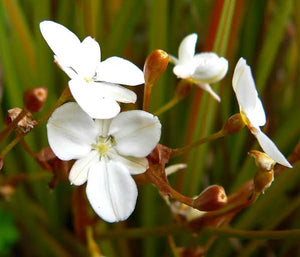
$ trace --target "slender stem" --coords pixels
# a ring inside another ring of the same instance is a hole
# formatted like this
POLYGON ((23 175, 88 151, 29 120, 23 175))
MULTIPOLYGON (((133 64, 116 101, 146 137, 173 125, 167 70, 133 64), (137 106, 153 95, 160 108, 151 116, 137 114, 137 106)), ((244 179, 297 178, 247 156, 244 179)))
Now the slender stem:
POLYGON ((149 109, 150 99, 152 90, 152 86, 154 85, 151 84, 145 84, 144 89, 144 94, 143 105, 143 109, 144 111, 148 111, 149 109))
POLYGON ((199 140, 184 147, 180 148, 173 149, 171 156, 171 158, 175 157, 184 153, 192 149, 193 148, 198 146, 202 144, 210 141, 215 140, 224 136, 224 135, 221 129, 220 131, 217 132, 199 140))
POLYGON ((23 139, 24 135, 19 135, 7 145, 1 153, 0 155, 3 160, 4 158, 9 151, 19 142, 23 139))
POLYGON ((300 238, 300 229, 282 230, 272 230, 256 231, 242 230, 226 228, 205 227, 202 231, 204 233, 222 236, 227 237, 243 238, 252 239, 272 239, 291 238, 300 238))
POLYGON ((56 108, 57 108, 61 105, 67 100, 70 98, 71 98, 71 94, 68 85, 63 91, 62 93, 56 102, 47 113, 40 118, 37 123, 38 123, 37 127, 39 125, 49 118, 56 108))
MULTIPOLYGON (((40 120, 37 121, 37 126, 38 126, 50 117, 54 110, 64 103, 65 101, 69 99, 71 95, 68 87, 66 87, 56 102, 52 107, 46 114, 42 116, 40 120)), ((17 143, 18 143, 28 134, 19 134, 19 135, 7 145, 1 153, 0 155, 3 160, 5 156, 17 143)), ((26 115, 26 112, 25 113, 26 115)))
MULTIPOLYGON (((101 239, 129 238, 140 238, 157 236, 158 237, 169 235, 188 233, 189 230, 186 222, 182 224, 172 224, 164 226, 156 227, 148 227, 125 229, 118 229, 98 232, 96 236, 101 239)), ((224 228, 204 227, 201 231, 201 233, 221 236, 228 237, 242 238, 253 239, 269 239, 294 238, 300 238, 300 229, 282 230, 272 230, 254 231, 224 228)))
POLYGON ((27 114, 27 111, 23 109, 19 115, 6 127, 1 131, 0 136, 0 141, 1 143, 3 139, 6 138, 17 125, 20 120, 27 114))
POLYGON ((167 111, 173 107, 178 103, 181 101, 176 97, 173 97, 172 99, 156 111, 155 110, 154 115, 158 116, 167 111))
POLYGON ((36 159, 36 154, 30 147, 24 139, 23 137, 21 140, 21 144, 26 151, 35 159, 36 159))
POLYGON ((159 189, 163 184, 164 190, 165 191, 174 199, 189 206, 194 207, 194 199, 187 197, 183 195, 171 187, 170 184, 162 179, 153 172, 152 171, 150 176, 149 174, 150 181, 159 189))
POLYGON ((175 243, 174 239, 172 235, 169 235, 168 238, 168 242, 174 257, 180 257, 175 243))

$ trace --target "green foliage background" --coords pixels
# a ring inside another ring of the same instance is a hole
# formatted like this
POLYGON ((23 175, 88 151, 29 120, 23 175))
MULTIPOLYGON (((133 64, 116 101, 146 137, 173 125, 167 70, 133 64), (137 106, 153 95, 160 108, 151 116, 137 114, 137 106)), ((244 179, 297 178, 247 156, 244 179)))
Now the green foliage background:
MULTIPOLYGON (((48 88, 49 96, 43 111, 35 116, 40 117, 53 105, 67 83, 67 77, 53 62, 53 54, 40 34, 39 22, 46 19, 57 21, 76 33, 81 40, 91 34, 101 45, 102 59, 115 55, 129 59, 142 68, 147 55, 156 48, 160 48, 177 57, 178 46, 183 37, 195 31, 198 35, 197 52, 214 51, 228 59, 230 66, 226 78, 212 87, 221 95, 222 101, 219 105, 206 93, 195 87, 185 100, 160 117, 163 127, 161 143, 171 147, 178 147, 219 130, 229 116, 237 112, 238 108, 231 86, 233 70, 239 57, 244 57, 252 68, 259 93, 264 103, 268 121, 264 129, 287 157, 299 140, 300 123, 299 82, 300 2, 295 0, 213 0, 113 0, 109 1, 101 0, 0 0, 0 50, 1 128, 5 127, 4 118, 8 109, 23 106, 23 92, 28 88, 42 86, 48 88)), ((0 187, 12 176, 22 173, 26 174, 26 180, 18 184, 15 193, 8 199, 2 197, 0 204, 0 256, 90 256, 85 243, 76 236, 73 221, 74 202, 78 199, 68 181, 61 180, 51 192, 47 185, 53 174, 43 171, 19 144, 6 156, 0 176, 0 187)), ((237 134, 202 146, 174 162, 188 162, 188 169, 182 174, 172 175, 170 182, 174 187, 181 188, 183 193, 191 197, 198 194, 206 187, 213 184, 220 184, 229 193, 253 176, 256 170, 253 159, 247 156, 249 149, 259 149, 252 136, 246 129, 237 134)), ((172 223, 172 214, 152 185, 142 185, 134 214, 125 222, 117 224, 107 224, 97 218, 94 227, 94 238, 104 256, 114 257, 143 256, 148 257, 173 255, 166 237, 144 235, 142 231, 133 240, 121 236, 107 240, 96 235, 107 230, 121 230, 133 227, 155 227, 172 223)), ((299 228, 300 200, 299 193, 300 167, 297 162, 292 170, 287 170, 278 177, 271 187, 254 205, 243 211, 230 223, 233 228, 254 230, 299 228)), ((279 241, 229 239, 220 237, 213 245, 206 256, 266 256, 271 253, 275 256, 300 256, 299 239, 283 239, 279 241)), ((172 98, 177 81, 170 66, 153 89, 150 111, 154 111, 172 98)), ((25 138, 35 152, 47 146, 46 130, 44 123, 25 138)), ((182 234, 175 237, 177 247, 204 244, 209 239, 182 234)), ((135 90, 139 95, 138 104, 124 108, 142 108, 142 85, 135 90)), ((2 150, 16 135, 12 135, 1 144, 2 150)))

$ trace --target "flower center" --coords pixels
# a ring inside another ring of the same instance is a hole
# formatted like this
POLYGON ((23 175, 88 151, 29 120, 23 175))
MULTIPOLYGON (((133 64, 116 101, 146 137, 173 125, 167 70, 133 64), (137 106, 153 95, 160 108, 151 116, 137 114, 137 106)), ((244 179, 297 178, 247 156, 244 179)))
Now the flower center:
POLYGON ((93 79, 93 78, 84 77, 84 80, 88 83, 95 81, 93 79))
POLYGON ((96 144, 92 145, 93 149, 94 149, 99 152, 100 157, 105 157, 107 154, 109 150, 113 145, 113 137, 109 136, 108 137, 104 137, 100 136, 98 139, 98 142, 96 144))

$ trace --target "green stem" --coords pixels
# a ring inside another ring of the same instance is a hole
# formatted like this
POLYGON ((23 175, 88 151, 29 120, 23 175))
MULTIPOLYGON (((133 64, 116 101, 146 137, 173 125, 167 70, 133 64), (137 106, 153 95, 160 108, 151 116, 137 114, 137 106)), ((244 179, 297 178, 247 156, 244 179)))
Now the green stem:
POLYGON ((154 113, 155 116, 158 116, 167 111, 173 107, 178 103, 181 101, 176 97, 173 97, 172 99, 163 106, 156 111, 154 113))
POLYGON ((204 233, 222 236, 227 237, 243 238, 252 239, 266 239, 270 240, 285 238, 300 238, 300 229, 283 230, 279 230, 275 231, 275 230, 254 231, 242 230, 226 228, 219 228, 207 227, 202 230, 203 234, 204 233))
POLYGON ((0 155, 3 160, 4 158, 9 151, 19 142, 22 140, 25 134, 21 134, 23 135, 19 135, 7 145, 1 153, 0 155))
POLYGON ((49 118, 56 108, 57 108, 61 105, 67 100, 71 97, 71 93, 70 92, 69 87, 66 87, 63 91, 62 93, 56 102, 47 113, 40 118, 37 123, 38 123, 37 127, 39 125, 49 118))
POLYGON ((199 140, 195 142, 184 147, 180 148, 173 149, 171 156, 171 158, 175 157, 184 153, 192 149, 193 148, 198 146, 202 144, 210 141, 215 140, 224 136, 224 135, 221 129, 220 131, 217 132, 199 140))
MULTIPOLYGON (((189 230, 186 222, 182 224, 173 224, 164 226, 156 227, 148 227, 125 229, 118 229, 105 231, 96 233, 97 238, 101 239, 130 238, 135 238, 154 237, 152 236, 160 237, 170 235, 188 233, 189 230)), ((282 230, 274 230, 254 231, 224 228, 205 227, 200 231, 205 234, 216 235, 226 237, 242 238, 253 239, 266 239, 271 240, 285 238, 300 238, 300 229, 282 230)))

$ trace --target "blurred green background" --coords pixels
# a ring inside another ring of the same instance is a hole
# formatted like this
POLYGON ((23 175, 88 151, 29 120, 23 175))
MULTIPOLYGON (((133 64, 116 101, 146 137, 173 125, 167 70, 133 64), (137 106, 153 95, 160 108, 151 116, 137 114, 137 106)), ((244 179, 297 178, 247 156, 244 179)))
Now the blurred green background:
MULTIPOLYGON (((1 128, 5 127, 4 119, 8 109, 15 107, 23 108, 23 92, 28 88, 42 86, 48 88, 49 96, 43 111, 35 115, 37 120, 53 105, 67 83, 68 77, 53 63, 53 54, 39 32, 39 22, 48 19, 61 23, 77 34, 81 40, 90 35, 100 43, 102 59, 115 55, 127 58, 142 68, 147 55, 157 47, 177 57, 178 47, 183 37, 194 32, 198 33, 197 52, 214 51, 228 59, 229 69, 227 77, 213 87, 222 98, 220 105, 206 93, 194 87, 190 95, 171 110, 160 116, 163 127, 161 143, 171 147, 178 147, 219 130, 229 116, 237 112, 238 108, 231 86, 233 70, 238 59, 244 56, 252 69, 259 93, 264 105, 268 119, 264 130, 274 141, 285 156, 289 155, 299 140, 300 124, 300 78, 299 74, 300 2, 296 0, 111 0, 0 0, 0 58, 1 128)), ((4 167, 0 174, 0 256, 97 256, 85 244, 85 217, 76 217, 76 209, 85 206, 84 187, 76 189, 63 179, 50 191, 48 184, 54 175, 40 167, 21 145, 17 145, 5 158, 4 167), (19 182, 10 182, 20 174, 25 174, 25 179, 19 182), (7 193, 4 187, 8 185, 13 185, 13 192, 7 193)), ((252 135, 245 128, 240 133, 202 146, 185 156, 175 159, 172 163, 185 162, 189 165, 186 171, 170 176, 170 183, 189 197, 199 194, 206 186, 219 183, 229 193, 253 176, 256 170, 254 162, 246 153, 252 149, 259 149, 252 135)), ((108 230, 121 230, 137 227, 158 227, 174 222, 171 212, 152 185, 141 185, 139 189, 139 195, 136 210, 127 221, 116 224, 108 224, 95 216, 88 205, 87 213, 93 220, 94 239, 103 255, 111 257, 156 256, 176 256, 171 250, 170 243, 166 237, 139 235, 131 240, 123 236, 109 239, 97 237, 102 232, 108 230)), ((287 170, 277 177, 271 188, 252 206, 240 213, 231 223, 232 228, 257 230, 300 228, 300 197, 298 184, 300 180, 300 166, 297 162, 292 170, 287 170)), ((216 240, 205 256, 300 256, 299 238, 275 240, 249 240, 223 237, 216 240)), ((170 64, 166 72, 153 87, 150 110, 155 111, 173 97, 177 81, 170 64)), ((26 141, 35 152, 48 145, 44 123, 26 137, 26 141)), ((205 243, 210 238, 182 234, 174 237, 178 247, 196 246, 205 243)), ((143 87, 139 86, 135 89, 139 97, 138 103, 124 108, 141 108, 143 87)), ((1 144, 2 149, 15 137, 14 133, 1 144)))

